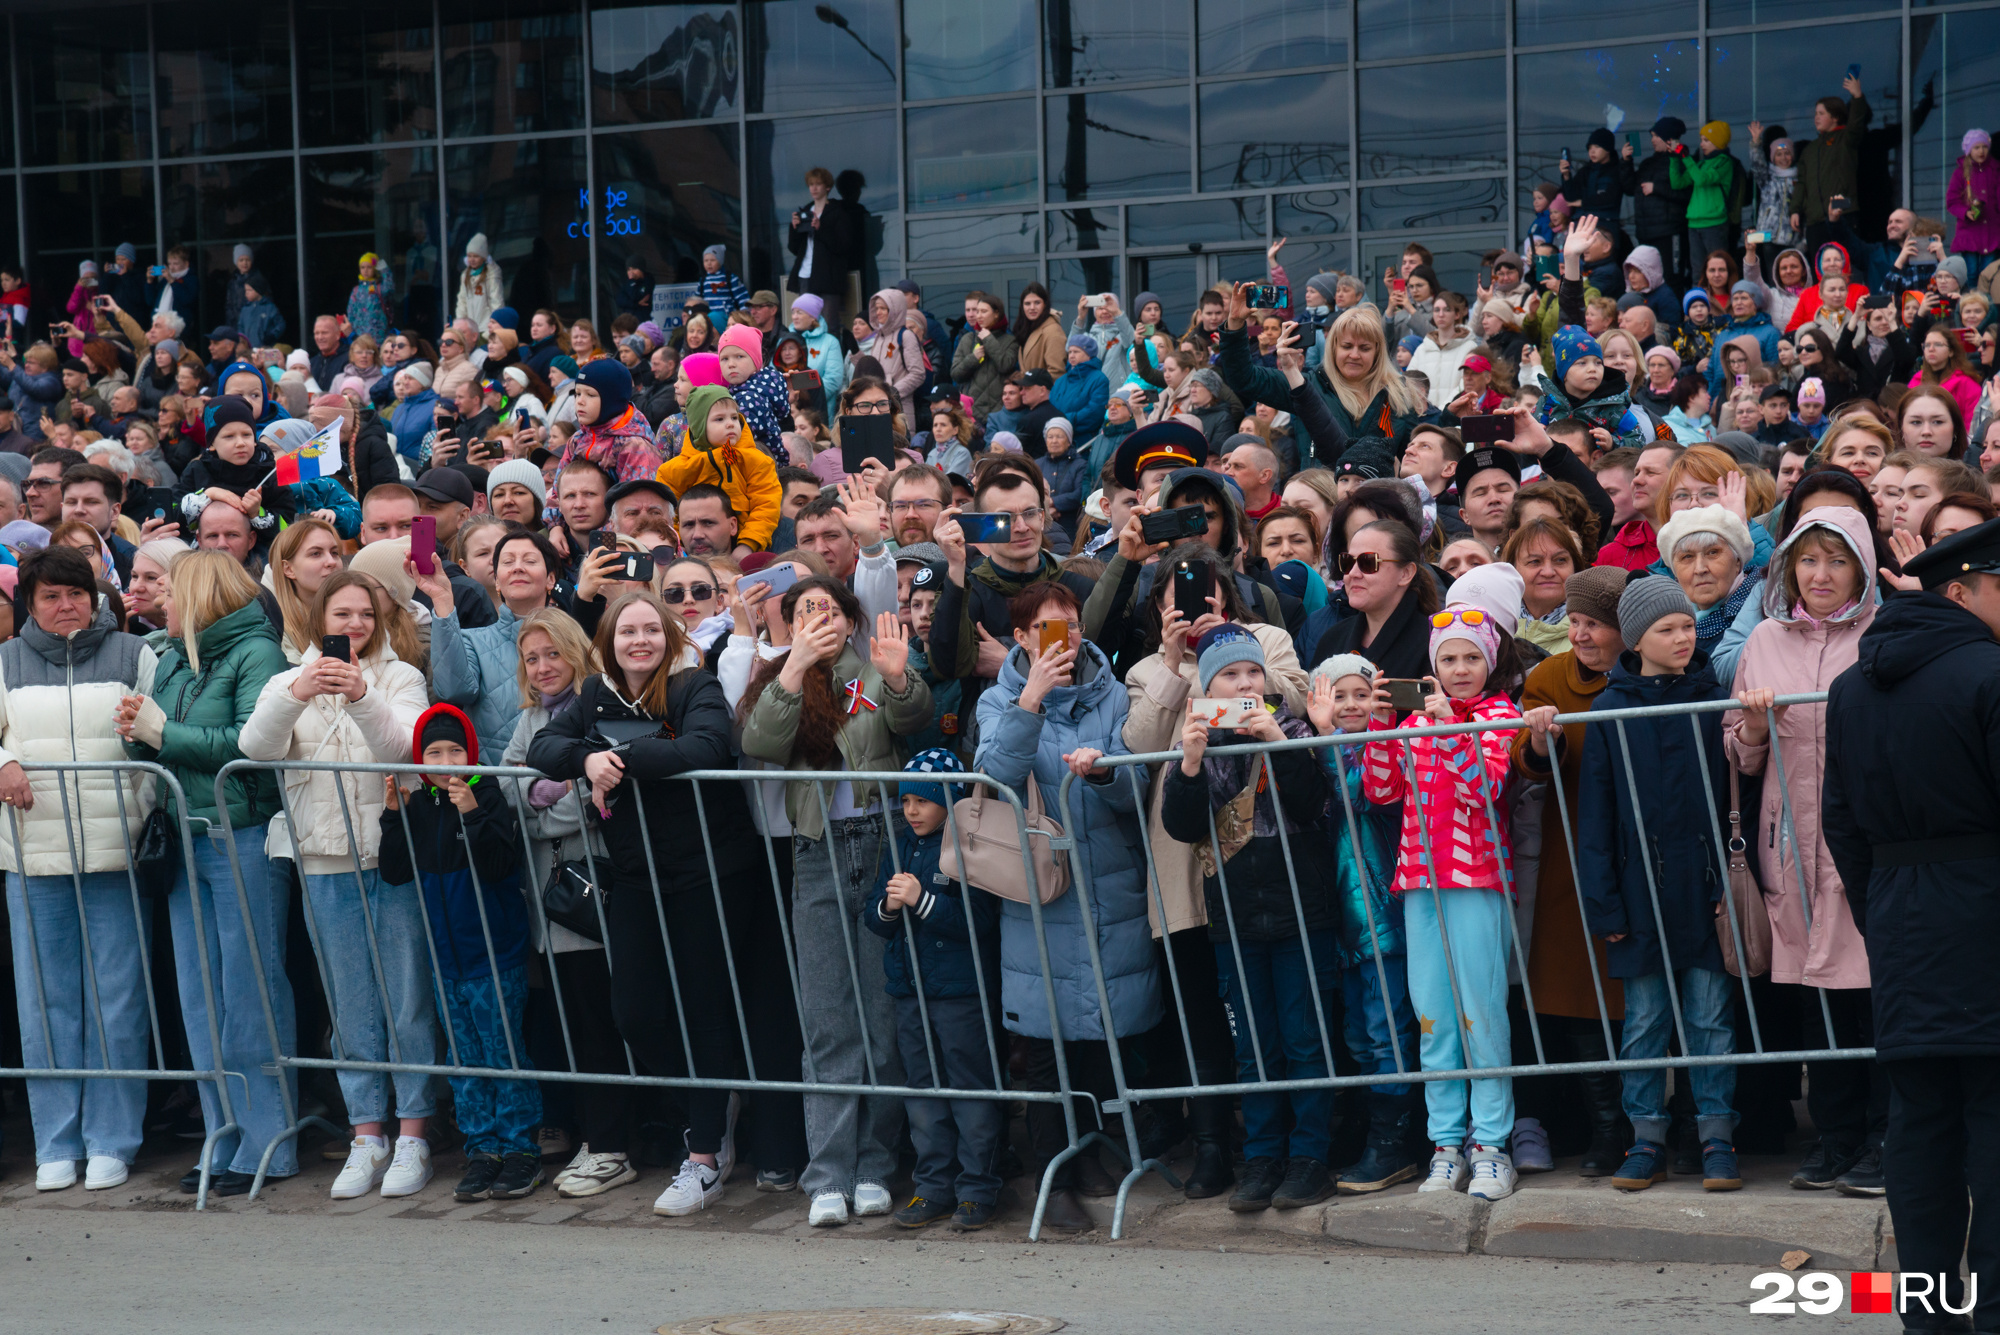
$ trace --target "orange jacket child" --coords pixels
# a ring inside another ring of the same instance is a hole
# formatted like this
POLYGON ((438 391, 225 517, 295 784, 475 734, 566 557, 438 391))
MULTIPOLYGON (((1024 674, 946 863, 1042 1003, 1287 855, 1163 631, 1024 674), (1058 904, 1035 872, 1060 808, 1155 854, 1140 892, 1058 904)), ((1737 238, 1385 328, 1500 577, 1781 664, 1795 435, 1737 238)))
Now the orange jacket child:
POLYGON ((738 444, 748 434, 739 428, 739 434, 725 442, 710 441, 707 434, 709 413, 718 402, 736 405, 724 386, 705 385, 693 390, 686 408, 687 446, 660 466, 655 477, 678 497, 695 485, 706 483, 720 487, 728 496, 739 521, 738 543, 754 550, 766 550, 780 519, 783 492, 774 459, 750 443, 746 449, 738 444))

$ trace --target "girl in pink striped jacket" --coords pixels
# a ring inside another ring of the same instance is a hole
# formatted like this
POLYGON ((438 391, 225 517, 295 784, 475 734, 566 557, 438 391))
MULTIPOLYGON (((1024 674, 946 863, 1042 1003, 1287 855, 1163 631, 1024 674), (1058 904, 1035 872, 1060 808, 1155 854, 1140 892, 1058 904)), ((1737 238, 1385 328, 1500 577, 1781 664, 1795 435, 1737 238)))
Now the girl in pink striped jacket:
MULTIPOLYGON (((1404 897, 1409 993, 1418 1017, 1421 1068, 1427 1071, 1507 1066, 1511 1060, 1506 983, 1513 884, 1502 795, 1512 731, 1502 729, 1368 744, 1364 793, 1375 804, 1403 803, 1396 891, 1404 897)), ((1519 717, 1518 706, 1503 692, 1488 687, 1515 677, 1513 640, 1484 608, 1454 603, 1431 617, 1430 654, 1433 668, 1426 708, 1396 724, 1387 686, 1377 680, 1374 728, 1411 728, 1519 717)), ((1511 1082, 1505 1078, 1425 1083, 1428 1128, 1435 1150, 1422 1191, 1464 1190, 1490 1201, 1512 1194, 1516 1174, 1507 1148, 1515 1120, 1511 1082), (1470 1139, 1469 1159, 1461 1148, 1470 1139)))

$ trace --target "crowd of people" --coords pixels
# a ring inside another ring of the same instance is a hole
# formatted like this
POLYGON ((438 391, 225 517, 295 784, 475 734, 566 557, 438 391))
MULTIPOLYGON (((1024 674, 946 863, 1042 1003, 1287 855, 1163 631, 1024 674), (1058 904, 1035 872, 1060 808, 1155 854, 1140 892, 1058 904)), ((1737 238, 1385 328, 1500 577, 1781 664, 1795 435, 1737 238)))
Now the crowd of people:
MULTIPOLYGON (((919 289, 751 291, 712 250, 707 281, 671 331, 627 309, 609 326, 489 302, 428 342, 385 325, 364 291, 291 350, 218 327, 203 358, 168 309, 144 327, 87 272, 52 340, 0 354, 0 792, 19 1031, 26 1065, 242 1071, 212 1165, 221 1194, 298 1172, 293 1100, 351 1127, 333 1197, 422 1190, 441 1136, 463 1140, 462 1200, 557 1193, 584 1198, 669 1170, 656 1210, 683 1215, 716 1202, 742 1159, 760 1191, 802 1190, 813 1225, 892 1211, 903 1225, 985 1226, 1009 1177, 1068 1146, 1060 1103, 1028 1100, 1020 1154, 1005 1101, 480 1080, 348 1069, 316 1089, 271 1066, 265 997, 284 1053, 384 1062, 1041 1092, 1070 1087, 1112 1098, 1111 1041, 1155 1087, 1379 1076, 1352 1098, 1324 1088, 1147 1102, 1129 1116, 1147 1154, 1191 1143, 1187 1195, 1280 1210, 1409 1182, 1498 1200, 1563 1154, 1629 1192, 1682 1172, 1719 1191, 1741 1186, 1738 1152, 1783 1153, 1802 1074, 1814 1132, 1791 1185, 1881 1196, 1890 1085, 1877 1061, 1661 1070, 1413 1083, 1401 1073, 1744 1052, 1754 1004, 1766 1049, 1890 1046, 1821 796, 1827 708, 1775 700, 1828 689, 1917 606, 1967 615, 1980 580, 1924 553, 1995 519, 1994 257, 1955 199, 1960 255, 1939 224, 1899 211, 1880 242, 1844 229, 1858 99, 1824 98, 1810 144, 1752 125, 1753 169, 1727 168, 1728 126, 1655 125, 1653 158, 1621 161, 1608 134, 1539 206, 1523 250, 1491 254, 1476 293, 1450 292, 1413 242, 1377 306, 1354 275, 1313 274, 1285 310, 1225 283, 1182 312, 1159 294, 970 293, 950 335, 919 289), (1007 784, 1072 833, 1090 912, 1059 885, 978 885, 953 843, 970 770, 1007 784), (1739 810, 1760 894, 1728 912, 1723 830, 1739 810), (65 772, 24 764, 125 759, 164 766, 178 798, 137 772, 65 772), (163 808, 195 830, 191 864, 144 837, 163 808), (1588 727, 1573 716, 1642 704, 1685 711, 1588 727), (409 775, 281 768, 284 761, 426 766, 409 775), (897 790, 785 774, 903 771, 897 790), (1249 756, 1212 747, 1313 736, 1325 745, 1249 756), (907 1204, 889 1193, 906 1133, 916 1161, 907 1204), (1470 722, 1486 729, 1383 741, 1382 730, 1470 722), (1742 933, 1770 938, 1768 963, 1737 960, 1742 933), (532 769, 533 781, 452 772, 480 764, 532 769), (1637 243, 1622 233, 1618 201, 1638 192, 1637 243)), ((152 1125, 216 1132, 223 1107, 134 1081, 29 1080, 38 1187, 116 1186, 152 1125)), ((1116 1179, 1092 1151, 1058 1168, 1044 1224, 1078 1230, 1116 1179)), ((1966 196, 1994 187, 1984 133, 1967 133, 1966 196)), ((796 267, 810 277, 817 214, 794 218, 796 267)))

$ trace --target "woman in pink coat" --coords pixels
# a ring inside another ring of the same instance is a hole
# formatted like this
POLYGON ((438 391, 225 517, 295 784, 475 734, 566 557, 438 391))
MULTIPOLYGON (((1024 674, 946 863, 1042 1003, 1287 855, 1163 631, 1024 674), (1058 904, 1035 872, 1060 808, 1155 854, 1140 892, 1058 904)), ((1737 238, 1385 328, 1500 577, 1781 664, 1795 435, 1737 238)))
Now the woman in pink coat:
MULTIPOLYGON (((1772 927, 1772 983, 1798 990, 1806 1047, 1873 1046, 1869 961, 1822 834, 1820 792, 1826 740, 1826 706, 1818 704, 1771 708, 1772 697, 1822 691, 1857 660, 1860 638, 1875 614, 1873 539, 1864 515, 1843 505, 1828 505, 1805 512, 1774 555, 1765 591, 1766 619, 1752 632, 1737 665, 1732 694, 1747 707, 1725 715, 1725 748, 1739 772, 1765 776, 1755 823, 1743 831, 1758 852, 1758 875, 1772 927)), ((1838 1185, 1850 1195, 1881 1194, 1880 1150, 1888 1105, 1887 1081, 1870 1061, 1808 1062, 1808 1104, 1821 1140, 1791 1181, 1794 1187, 1821 1189, 1838 1185)))
POLYGON ((1946 188, 1946 207, 1958 222, 1952 248, 1966 260, 1969 285, 1977 280, 1983 267, 2000 252, 2000 162, 1992 157, 1992 139, 1985 129, 1969 129, 1962 138, 1962 157, 1955 166, 1946 188))

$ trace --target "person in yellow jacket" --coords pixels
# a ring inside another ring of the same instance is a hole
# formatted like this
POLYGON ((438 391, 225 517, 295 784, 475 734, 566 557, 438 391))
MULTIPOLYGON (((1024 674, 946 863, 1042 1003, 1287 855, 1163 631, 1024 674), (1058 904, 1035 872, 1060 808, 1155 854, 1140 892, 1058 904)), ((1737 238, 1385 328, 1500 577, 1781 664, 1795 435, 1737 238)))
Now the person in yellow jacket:
POLYGON ((656 479, 680 496, 693 486, 705 483, 720 487, 727 495, 740 523, 736 543, 753 551, 766 550, 780 520, 783 491, 773 458, 754 446, 739 449, 738 442, 746 434, 740 409, 725 387, 705 384, 692 392, 685 409, 687 443, 681 452, 658 467, 656 479))

